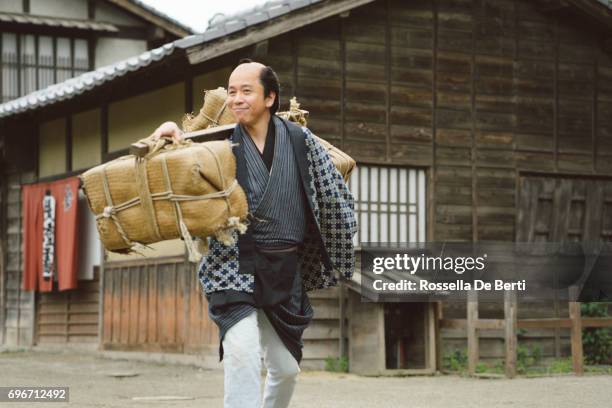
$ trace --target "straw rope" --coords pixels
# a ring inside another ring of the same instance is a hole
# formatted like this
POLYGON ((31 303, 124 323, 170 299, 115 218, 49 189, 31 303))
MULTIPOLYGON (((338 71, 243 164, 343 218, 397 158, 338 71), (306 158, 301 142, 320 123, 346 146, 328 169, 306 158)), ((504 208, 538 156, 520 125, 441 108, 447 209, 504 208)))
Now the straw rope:
MULTIPOLYGON (((96 215, 96 220, 105 218, 113 221, 119 234, 130 249, 139 244, 129 239, 117 216, 119 212, 141 204, 145 210, 149 212, 149 219, 158 239, 162 240, 157 219, 155 215, 153 202, 167 200, 174 204, 173 208, 177 221, 177 230, 184 240, 189 254, 190 261, 197 262, 201 256, 185 223, 180 206, 180 202, 204 200, 216 198, 225 198, 229 215, 231 210, 229 197, 239 184, 235 179, 229 186, 219 191, 198 196, 175 194, 173 190, 165 156, 162 156, 162 166, 165 183, 166 191, 150 194, 148 186, 148 181, 146 175, 146 164, 150 156, 136 161, 136 165, 139 195, 116 206, 112 201, 105 164, 102 169, 102 181, 104 194, 107 204, 102 213, 96 215)), ((217 155, 210 148, 204 147, 212 153, 222 180, 222 186, 226 186, 217 155)))

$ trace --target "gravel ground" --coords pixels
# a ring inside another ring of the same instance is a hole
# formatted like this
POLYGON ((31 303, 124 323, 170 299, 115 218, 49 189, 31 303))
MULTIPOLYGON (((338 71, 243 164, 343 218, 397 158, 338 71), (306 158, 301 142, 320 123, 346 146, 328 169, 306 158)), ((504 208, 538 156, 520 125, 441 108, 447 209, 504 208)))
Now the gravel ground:
MULTIPOLYGON (((291 406, 296 408, 307 407, 325 408, 392 407, 456 408, 479 407, 559 407, 612 407, 612 375, 564 376, 560 377, 504 379, 474 379, 451 376, 421 377, 364 377, 348 374, 304 371, 300 374, 291 406)), ((221 369, 211 370, 185 365, 105 359, 93 353, 24 351, 0 353, 0 386, 70 386, 70 403, 0 403, 0 406, 33 407, 161 407, 222 407, 223 373, 221 369), (189 399, 157 401, 142 398, 174 396, 189 399)))

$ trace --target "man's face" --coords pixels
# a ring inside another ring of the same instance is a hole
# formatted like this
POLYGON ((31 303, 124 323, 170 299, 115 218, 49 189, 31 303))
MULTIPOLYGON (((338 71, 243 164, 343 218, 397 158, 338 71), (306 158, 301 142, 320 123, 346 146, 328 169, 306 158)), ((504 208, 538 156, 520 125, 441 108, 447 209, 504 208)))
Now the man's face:
POLYGON ((275 96, 273 92, 268 96, 264 98, 264 90, 259 78, 261 70, 264 66, 260 63, 249 63, 241 64, 234 70, 230 76, 228 86, 228 96, 227 105, 233 113, 238 123, 245 125, 253 125, 266 116, 266 113, 273 103, 275 96))

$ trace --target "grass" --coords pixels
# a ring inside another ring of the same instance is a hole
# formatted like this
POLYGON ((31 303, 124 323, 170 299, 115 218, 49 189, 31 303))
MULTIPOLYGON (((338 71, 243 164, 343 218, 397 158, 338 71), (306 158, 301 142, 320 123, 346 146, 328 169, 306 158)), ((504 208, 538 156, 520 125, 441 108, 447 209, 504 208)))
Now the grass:
MULTIPOLYGON (((520 347, 517 353, 517 374, 527 377, 553 376, 567 374, 574 374, 572 358, 567 358, 549 359, 543 360, 541 351, 537 348, 524 348, 520 347)), ((464 350, 455 350, 444 356, 443 363, 443 370, 449 373, 458 374, 464 376, 468 376, 467 363, 467 352, 464 350)), ((476 374, 481 374, 503 375, 505 372, 504 361, 502 360, 488 362, 478 361, 476 368, 476 374)), ((585 373, 594 374, 612 374, 612 365, 585 365, 584 368, 585 373)))
POLYGON ((348 372, 348 358, 345 356, 341 357, 327 357, 325 360, 325 371, 334 372, 344 372, 344 373, 348 372))

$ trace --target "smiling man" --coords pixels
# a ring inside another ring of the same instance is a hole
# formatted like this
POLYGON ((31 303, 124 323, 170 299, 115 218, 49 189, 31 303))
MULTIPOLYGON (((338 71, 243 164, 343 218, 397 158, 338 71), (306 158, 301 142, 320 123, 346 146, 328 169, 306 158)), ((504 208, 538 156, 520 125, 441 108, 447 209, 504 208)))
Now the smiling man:
MULTIPOLYGON (((278 77, 271 67, 244 59, 229 76, 227 105, 238 121, 231 138, 237 165, 236 178, 247 195, 250 223, 246 233, 241 235, 235 232, 235 245, 226 246, 212 237, 209 241, 209 253, 202 258, 198 271, 209 305, 209 316, 220 328, 220 359, 224 361, 224 407, 261 407, 260 377, 262 352, 267 373, 263 397, 263 408, 287 407, 292 396, 302 357, 302 334, 312 320, 313 311, 306 292, 337 285, 336 271, 348 279, 352 274, 354 265, 353 236, 356 231, 353 198, 327 152, 306 127, 300 127, 277 116, 280 90, 278 77)), ((165 122, 154 133, 155 138, 166 134, 181 139, 181 132, 173 122, 165 122)))

